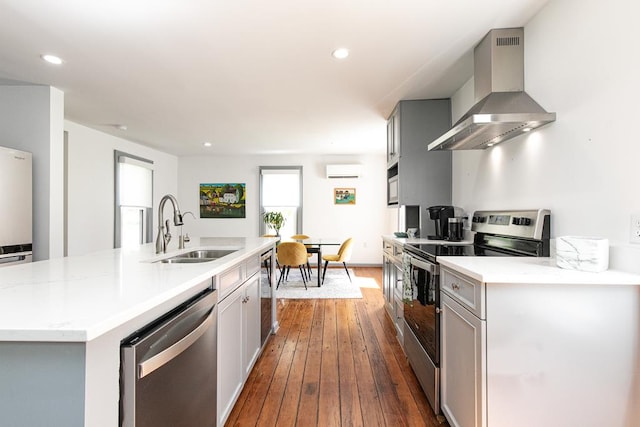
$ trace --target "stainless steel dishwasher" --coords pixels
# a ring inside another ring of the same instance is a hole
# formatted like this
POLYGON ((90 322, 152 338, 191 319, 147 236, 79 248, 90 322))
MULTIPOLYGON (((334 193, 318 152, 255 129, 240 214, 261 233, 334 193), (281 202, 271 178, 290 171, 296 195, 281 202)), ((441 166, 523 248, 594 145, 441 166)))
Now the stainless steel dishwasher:
POLYGON ((123 340, 121 348, 120 425, 125 426, 214 426, 216 422, 216 395, 217 383, 216 360, 217 322, 217 291, 207 289, 156 321, 123 340))

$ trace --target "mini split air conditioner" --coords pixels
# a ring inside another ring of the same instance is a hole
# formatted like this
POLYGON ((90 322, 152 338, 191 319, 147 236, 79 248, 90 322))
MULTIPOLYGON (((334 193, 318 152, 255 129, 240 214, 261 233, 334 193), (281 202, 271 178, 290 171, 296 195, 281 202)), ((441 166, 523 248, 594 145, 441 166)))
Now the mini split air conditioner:
POLYGON ((326 178, 359 178, 361 175, 362 165, 358 164, 341 164, 337 165, 326 165, 326 178))

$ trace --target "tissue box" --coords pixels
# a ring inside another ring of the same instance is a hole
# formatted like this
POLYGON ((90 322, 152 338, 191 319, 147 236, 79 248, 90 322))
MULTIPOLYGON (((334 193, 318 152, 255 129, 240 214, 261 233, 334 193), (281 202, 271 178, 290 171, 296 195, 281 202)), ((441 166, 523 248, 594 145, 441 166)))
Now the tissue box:
POLYGON ((591 272, 600 272, 608 269, 609 257, 609 244, 608 239, 593 237, 564 236, 556 238, 556 262, 558 267, 566 269, 591 272))

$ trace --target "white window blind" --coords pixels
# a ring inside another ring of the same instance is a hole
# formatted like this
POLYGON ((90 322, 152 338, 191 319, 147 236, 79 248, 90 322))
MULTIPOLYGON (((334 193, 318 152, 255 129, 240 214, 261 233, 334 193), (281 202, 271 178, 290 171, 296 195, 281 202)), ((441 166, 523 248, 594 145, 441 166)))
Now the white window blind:
POLYGON ((272 169, 270 170, 262 170, 263 178, 263 206, 300 206, 300 171, 284 169, 282 170, 272 169))

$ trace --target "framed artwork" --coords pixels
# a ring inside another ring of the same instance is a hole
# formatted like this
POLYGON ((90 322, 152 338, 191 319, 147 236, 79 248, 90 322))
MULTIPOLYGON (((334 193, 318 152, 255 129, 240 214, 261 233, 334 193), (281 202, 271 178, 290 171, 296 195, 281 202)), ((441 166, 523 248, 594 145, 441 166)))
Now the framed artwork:
POLYGON ((334 203, 337 205, 356 205, 356 188, 334 188, 334 203))
POLYGON ((246 218, 246 207, 245 203, 246 187, 246 183, 201 183, 199 191, 200 218, 246 218))

